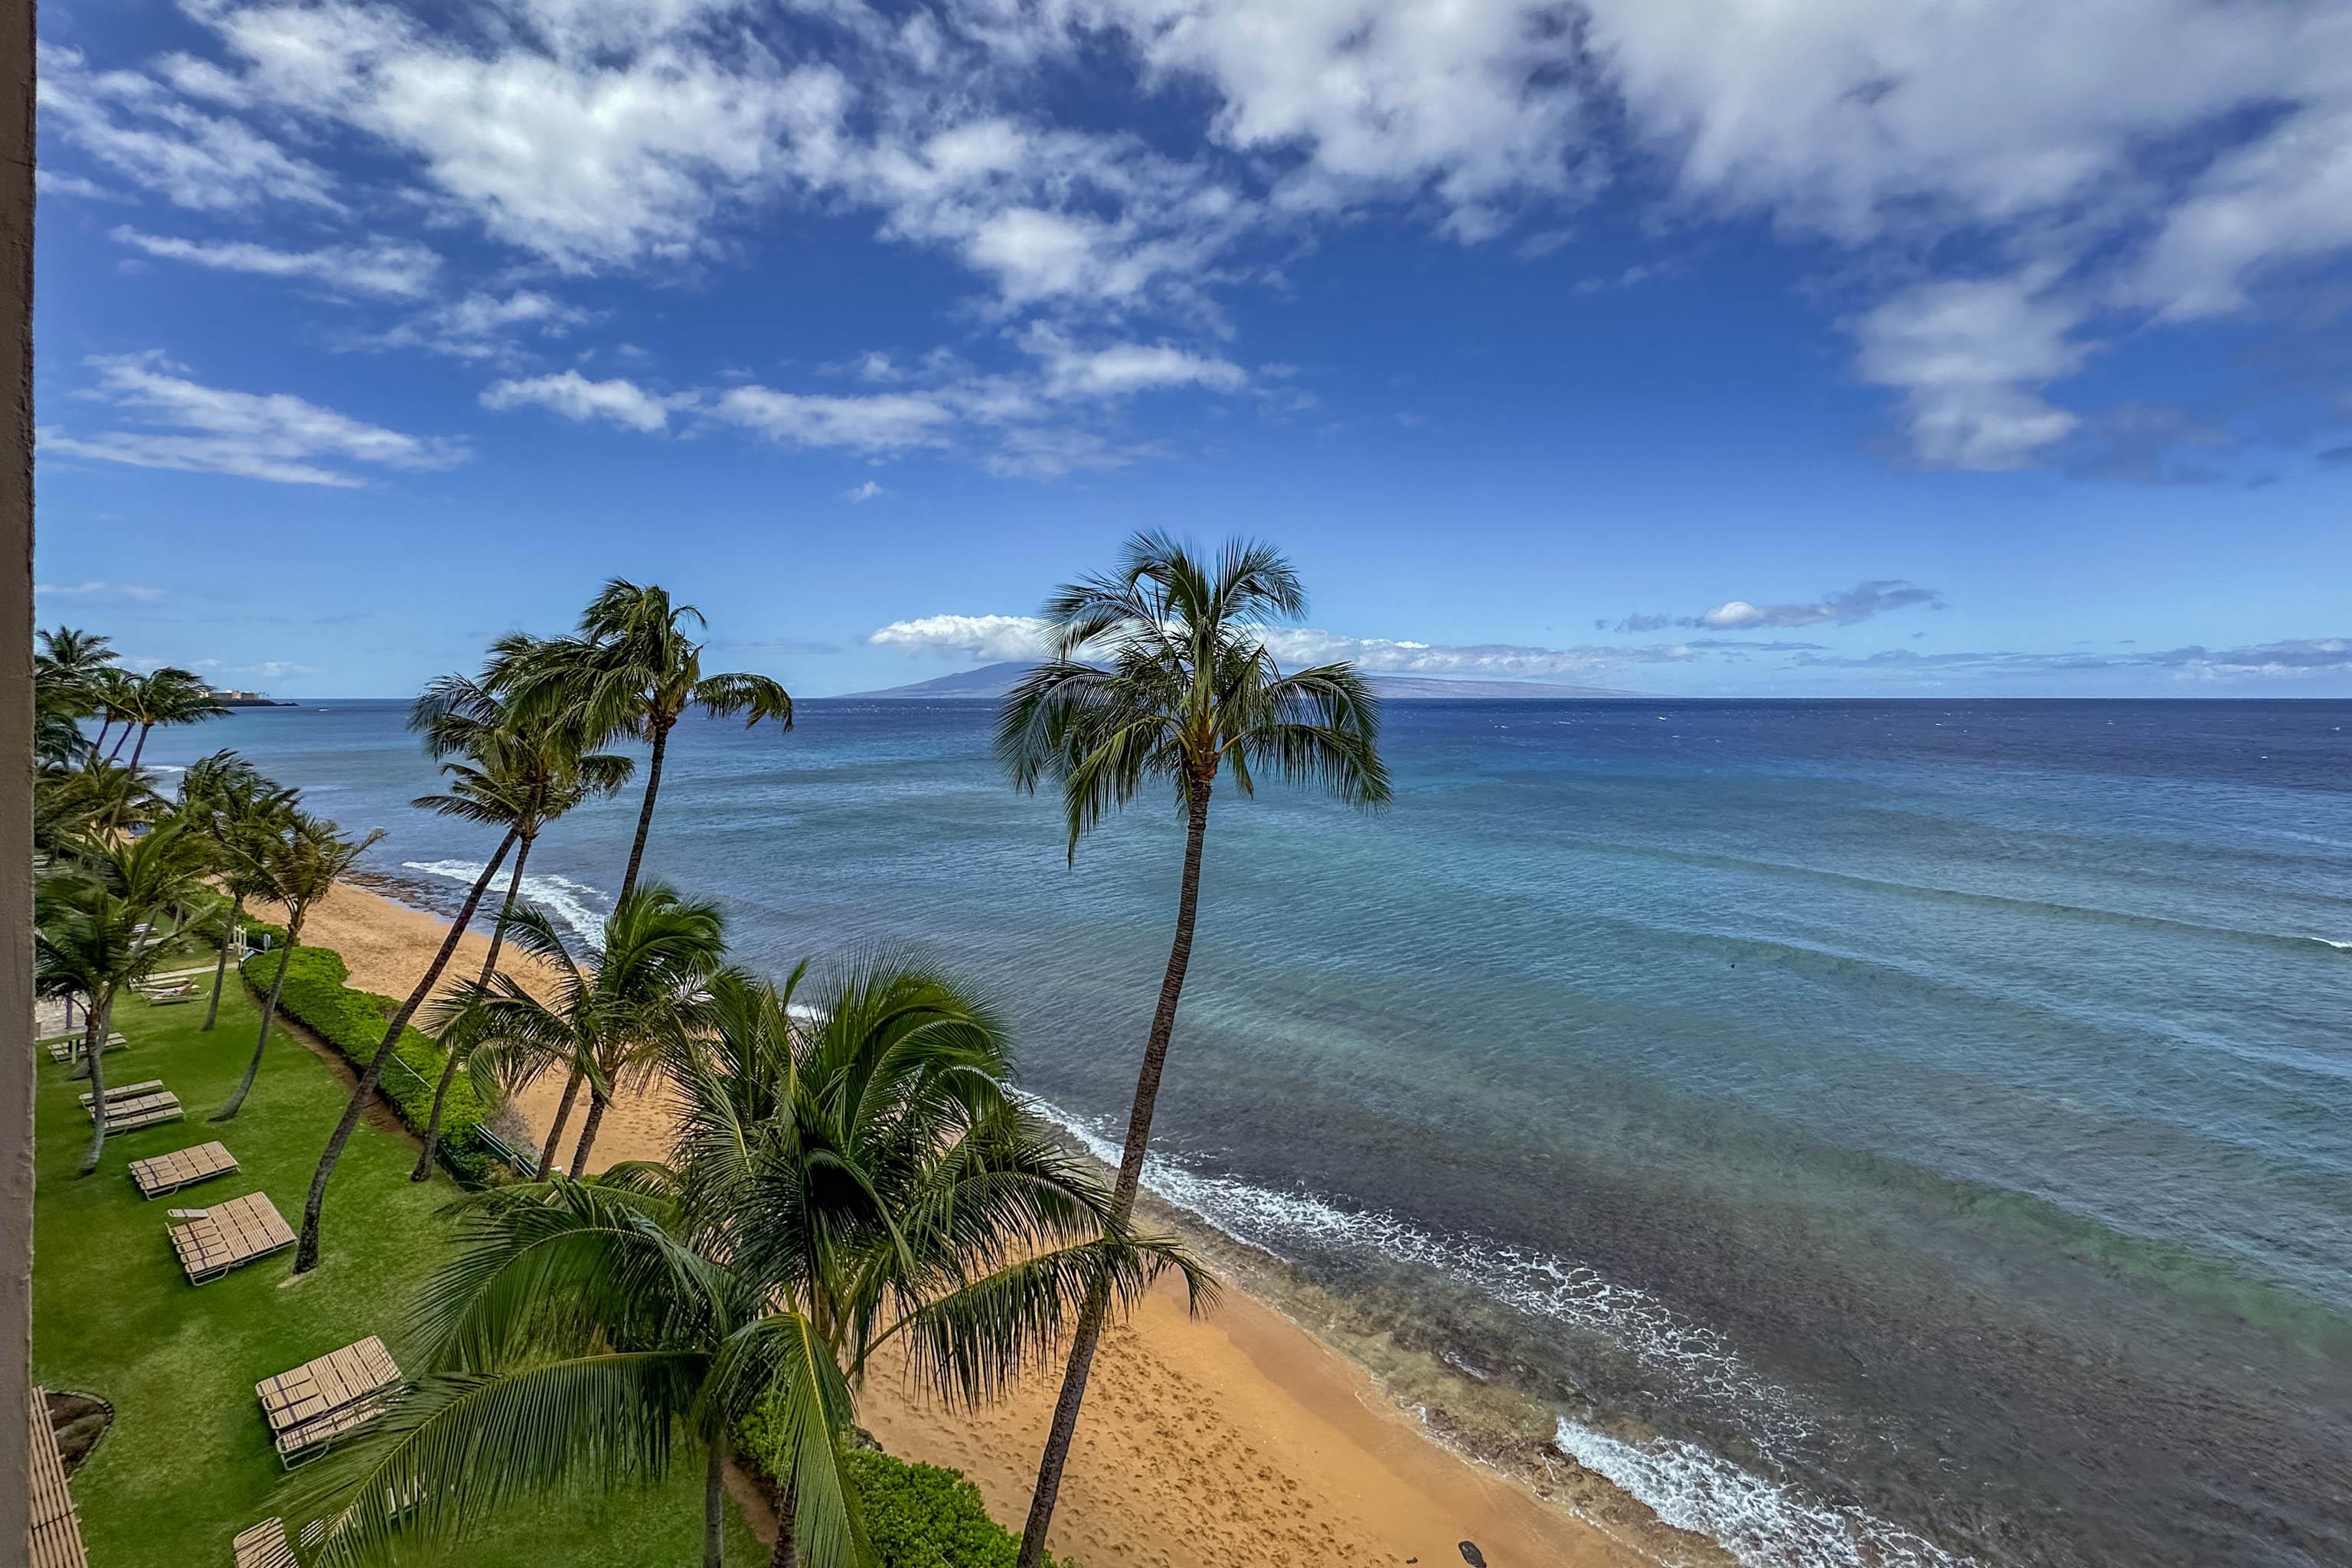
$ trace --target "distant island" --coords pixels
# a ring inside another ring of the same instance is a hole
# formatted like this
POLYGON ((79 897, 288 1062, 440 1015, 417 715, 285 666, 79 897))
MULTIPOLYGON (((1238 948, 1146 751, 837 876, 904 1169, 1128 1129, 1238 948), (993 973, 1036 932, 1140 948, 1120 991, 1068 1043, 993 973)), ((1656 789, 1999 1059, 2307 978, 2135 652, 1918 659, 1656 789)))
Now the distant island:
POLYGON ((271 707, 296 707, 299 704, 290 700, 276 700, 257 692, 236 689, 215 689, 207 693, 212 699, 226 707, 234 708, 271 707))
MULTIPOLYGON (((1577 700, 1604 699, 1643 699, 1646 694, 1621 689, 1512 680, 1458 680, 1395 674, 1370 674, 1365 678, 1376 694, 1385 699, 1467 700, 1577 700)), ((1006 661, 919 682, 882 689, 846 694, 846 699, 889 700, 994 700, 1003 697, 1034 666, 1026 661, 1006 661)))

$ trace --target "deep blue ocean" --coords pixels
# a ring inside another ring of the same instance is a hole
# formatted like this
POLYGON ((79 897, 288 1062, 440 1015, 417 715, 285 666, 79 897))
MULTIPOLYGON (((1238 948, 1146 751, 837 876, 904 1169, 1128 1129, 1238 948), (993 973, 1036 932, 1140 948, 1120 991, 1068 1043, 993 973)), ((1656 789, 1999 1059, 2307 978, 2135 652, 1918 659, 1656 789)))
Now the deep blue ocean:
MULTIPOLYGON (((1278 789, 1215 801, 1198 943, 1159 1120, 1154 1189, 1217 1227, 1279 1255, 1457 1369, 1544 1403, 1556 1447, 1755 1565, 2352 1564, 2352 702, 1391 703, 1394 806, 1370 816, 1278 789)), ((1056 807, 1008 788, 987 755, 987 705, 808 702, 792 735, 690 721, 673 742, 650 871, 726 900, 739 954, 774 970, 858 942, 908 942, 958 963, 1006 1003, 1021 1026, 1023 1082, 1078 1133, 1119 1128, 1169 934, 1181 826, 1155 797, 1065 858, 1056 807)), ((484 836, 407 807, 434 780, 395 703, 328 702, 241 713, 150 744, 152 762, 235 747, 347 827, 387 827, 373 867, 432 900, 479 868, 484 836)), ((559 824, 534 853, 532 895, 584 931, 608 908, 634 821, 634 794, 559 824)))

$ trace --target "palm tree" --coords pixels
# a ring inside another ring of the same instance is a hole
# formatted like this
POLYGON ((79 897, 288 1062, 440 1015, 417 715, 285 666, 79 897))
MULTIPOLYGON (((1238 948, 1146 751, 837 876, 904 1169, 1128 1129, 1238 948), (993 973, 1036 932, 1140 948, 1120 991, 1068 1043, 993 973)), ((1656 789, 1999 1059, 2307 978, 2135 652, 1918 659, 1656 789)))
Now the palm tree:
POLYGON ((45 768, 64 769, 89 756, 95 749, 80 731, 80 721, 99 712, 95 685, 97 675, 113 664, 118 657, 105 637, 62 626, 39 633, 35 660, 37 758, 45 768))
POLYGON ((587 746, 600 746, 624 736, 650 746, 646 789, 620 895, 625 899, 638 880, 663 773, 668 735, 685 713, 698 709, 714 715, 745 714, 747 729, 769 720, 789 731, 793 720, 792 700, 780 683, 765 677, 740 672, 704 675, 701 666, 702 645, 688 636, 688 622, 698 631, 707 623, 692 605, 673 605, 667 590, 614 578, 583 612, 574 636, 547 639, 514 637, 499 644, 493 660, 493 682, 509 687, 525 707, 569 709, 587 746))
POLYGON ((227 896, 214 983, 203 1030, 215 1027, 229 952, 242 930, 245 904, 249 898, 267 895, 268 887, 259 860, 270 833, 283 826, 299 801, 297 791, 271 784, 247 760, 225 749, 189 765, 182 779, 179 816, 208 849, 213 878, 227 896))
POLYGON ((173 667, 162 667, 140 680, 133 713, 137 733, 129 765, 136 771, 149 736, 155 727, 193 723, 225 715, 229 710, 193 672, 173 667))
POLYGON ((93 758, 81 769, 45 776, 37 782, 34 826, 36 845, 45 852, 72 854, 79 845, 104 838, 111 830, 158 816, 162 802, 148 775, 140 771, 93 758))
POLYGON ((131 730, 143 694, 140 678, 131 672, 110 665, 92 670, 86 679, 92 713, 101 721, 87 757, 93 764, 100 758, 110 727, 120 721, 125 726, 112 751, 102 753, 110 762, 131 730))
MULTIPOLYGON (((634 760, 614 753, 583 753, 576 733, 562 723, 515 713, 485 683, 453 674, 433 684, 412 709, 411 728, 424 731, 436 756, 468 753, 480 761, 458 769, 449 795, 431 798, 436 811, 511 826, 516 850, 501 907, 478 984, 486 985, 495 973, 509 921, 516 910, 530 850, 544 826, 587 799, 611 794, 625 784, 634 769, 634 760)), ((445 1100, 466 1058, 466 1051, 451 1047, 433 1102, 423 1146, 411 1180, 426 1181, 434 1170, 445 1100)), ((572 1104, 567 1096, 549 1137, 559 1137, 572 1104)))
POLYGON ((238 1086, 211 1121, 223 1121, 236 1117, 257 1078, 284 986, 309 912, 367 849, 383 837, 383 829, 373 829, 359 840, 344 839, 335 823, 291 808, 245 841, 255 877, 256 896, 279 905, 287 916, 287 943, 265 1002, 253 1056, 238 1086))
MULTIPOLYGON (((1378 708, 1352 666, 1341 662, 1283 674, 1263 643, 1264 627, 1304 616, 1306 595, 1293 567, 1270 545, 1235 541, 1213 563, 1156 531, 1129 539, 1118 570, 1063 586, 1045 606, 1052 653, 1019 682, 998 713, 995 750, 1017 787, 1032 792, 1049 775, 1062 793, 1069 858, 1106 811, 1122 808, 1148 786, 1169 790, 1187 826, 1175 930, 1140 1065, 1111 1206, 1118 1223, 1129 1219, 1140 1179, 1161 1076, 1191 954, 1211 798, 1221 773, 1245 797, 1262 774, 1322 787, 1349 805, 1373 807, 1389 800, 1389 781, 1378 751, 1378 708)), ((1021 1568, 1039 1565, 1108 1303, 1092 1299, 1080 1317, 1041 1465, 1019 1559, 1021 1568)))
POLYGON ((999 1018, 949 976, 885 958, 843 967, 809 1027, 794 1022, 790 994, 733 971, 713 983, 706 1040, 681 1040, 672 1068, 684 1115, 671 1163, 496 1191, 464 1201, 460 1255, 426 1289, 416 1319, 427 1373, 405 1400, 308 1478, 289 1517, 322 1520, 321 1563, 383 1562, 410 1535, 449 1542, 517 1498, 571 1483, 610 1485, 665 1474, 685 1439, 706 1461, 704 1568, 719 1568, 724 1466, 733 1429, 756 1411, 777 1434, 787 1498, 772 1563, 849 1565, 866 1556, 855 1495, 842 1461, 857 1388, 879 1356, 895 1352, 947 1400, 976 1403, 1049 1349, 1071 1312, 1095 1289, 1128 1300, 1171 1266, 1205 1299, 1211 1284, 1172 1243, 1131 1239, 1112 1225, 1101 1184, 1021 1115, 1006 1093, 1010 1052, 999 1018))
MULTIPOLYGON (((294 1268, 297 1276, 317 1267, 326 1194, 335 1169, 408 1025, 437 984, 488 889, 518 840, 530 803, 514 793, 520 781, 503 766, 504 749, 495 730, 470 731, 476 763, 443 762, 442 771, 451 778, 447 794, 417 797, 415 805, 503 828, 499 843, 475 879, 427 969, 390 1017, 383 1039, 362 1070, 317 1167, 307 1197, 294 1268)), ((444 738, 458 731, 453 725, 444 738)))
MULTIPOLYGON (((453 1052, 481 1053, 490 1072, 513 1089, 558 1067, 590 1085, 590 1106, 569 1168, 582 1176, 613 1093, 650 1080, 700 1026, 707 986, 724 960, 723 921, 714 902, 686 900, 660 884, 646 884, 620 901, 605 922, 604 948, 593 963, 584 966, 566 947, 552 922, 534 908, 517 909, 508 922, 515 945, 555 972, 552 1001, 541 1001, 508 975, 467 987, 443 1006, 441 1038, 453 1052)), ((560 1118, 542 1152, 538 1179, 544 1181, 552 1168, 560 1118)))
POLYGON ((163 912, 201 887, 202 853, 179 828, 167 826, 137 840, 116 839, 86 845, 76 870, 44 879, 37 892, 35 984, 40 995, 82 998, 85 1014, 83 1053, 90 1082, 93 1135, 80 1172, 87 1175, 100 1162, 108 1131, 103 1054, 114 1005, 121 991, 152 972, 166 949, 151 929, 163 912))

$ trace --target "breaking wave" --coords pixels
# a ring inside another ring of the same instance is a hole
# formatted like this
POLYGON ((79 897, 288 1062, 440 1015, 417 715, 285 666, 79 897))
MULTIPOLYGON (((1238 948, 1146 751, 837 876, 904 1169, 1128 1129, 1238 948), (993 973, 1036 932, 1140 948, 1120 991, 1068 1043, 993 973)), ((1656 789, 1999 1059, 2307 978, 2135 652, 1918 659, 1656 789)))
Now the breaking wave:
MULTIPOLYGON (((613 900, 603 890, 558 874, 526 873, 521 883, 521 897, 560 922, 590 949, 602 952, 604 944, 604 920, 613 900)), ((404 861, 403 868, 470 886, 484 871, 483 862, 447 859, 429 861, 404 861)))

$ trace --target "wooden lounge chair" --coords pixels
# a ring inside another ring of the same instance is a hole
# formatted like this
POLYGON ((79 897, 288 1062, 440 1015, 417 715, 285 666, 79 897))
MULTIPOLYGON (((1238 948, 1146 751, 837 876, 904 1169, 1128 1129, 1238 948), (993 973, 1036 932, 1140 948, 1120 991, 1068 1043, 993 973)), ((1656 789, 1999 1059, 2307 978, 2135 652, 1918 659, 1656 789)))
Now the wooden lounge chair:
MULTIPOLYGON (((106 1091, 109 1131, 125 1131, 181 1119, 185 1114, 176 1096, 164 1089, 161 1080, 149 1080, 118 1087, 110 1086, 106 1091)), ((79 1097, 80 1104, 95 1117, 91 1095, 86 1091, 79 1097)))
POLYGON ((201 1286, 237 1268, 295 1245, 297 1237, 266 1194, 255 1193, 207 1209, 169 1210, 167 1230, 175 1251, 191 1283, 201 1286))
POLYGON ((238 1163, 224 1144, 216 1141, 157 1156, 131 1161, 129 1173, 143 1198, 152 1199, 238 1170, 238 1163))
POLYGON ((232 1546, 235 1568, 296 1568, 298 1560, 288 1539, 283 1522, 279 1518, 272 1517, 264 1520, 233 1538, 232 1546))
MULTIPOLYGON (((47 1042, 46 1047, 47 1054, 54 1062, 64 1064, 82 1059, 83 1037, 77 1035, 47 1042)), ((109 1053, 122 1048, 128 1044, 126 1037, 120 1033, 110 1033, 103 1048, 109 1053)))
POLYGON ((77 1515, 48 1414, 45 1391, 36 1386, 30 1393, 30 1510, 27 1568, 89 1568, 77 1515))
POLYGON ((255 1385, 282 1464, 289 1467, 323 1451, 330 1443, 363 1425, 382 1410, 402 1385, 401 1371, 379 1338, 372 1336, 255 1385))

